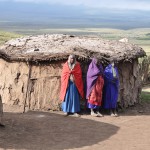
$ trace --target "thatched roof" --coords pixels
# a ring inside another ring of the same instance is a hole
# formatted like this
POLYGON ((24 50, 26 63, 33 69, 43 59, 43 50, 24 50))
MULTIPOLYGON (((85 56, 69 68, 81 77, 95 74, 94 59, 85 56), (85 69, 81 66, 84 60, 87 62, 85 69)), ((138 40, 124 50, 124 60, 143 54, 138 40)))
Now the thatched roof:
POLYGON ((67 59, 68 55, 72 53, 76 55, 79 59, 88 59, 91 57, 95 56, 105 61, 111 61, 112 59, 118 61, 128 61, 137 58, 145 56, 145 54, 144 50, 136 45, 131 44, 129 43, 125 43, 118 41, 110 41, 102 39, 98 37, 77 36, 73 36, 60 34, 53 34, 51 35, 46 35, 28 36, 16 39, 13 39, 7 42, 2 46, 0 48, 0 57, 7 60, 8 61, 30 61, 34 62, 47 61, 62 60, 67 59))

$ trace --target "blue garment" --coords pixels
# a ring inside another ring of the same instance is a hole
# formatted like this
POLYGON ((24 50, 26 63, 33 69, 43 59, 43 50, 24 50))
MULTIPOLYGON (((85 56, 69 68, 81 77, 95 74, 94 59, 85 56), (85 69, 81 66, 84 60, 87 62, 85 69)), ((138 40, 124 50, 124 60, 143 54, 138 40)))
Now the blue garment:
POLYGON ((104 85, 103 100, 103 107, 106 109, 115 109, 117 105, 118 96, 119 84, 119 80, 118 71, 116 67, 114 68, 116 75, 116 77, 113 76, 112 65, 108 65, 105 69, 104 74, 104 85))
POLYGON ((64 102, 62 104, 62 108, 63 112, 67 112, 68 114, 68 112, 72 113, 76 113, 80 111, 80 96, 76 86, 70 79, 69 81, 69 85, 67 89, 64 102))
POLYGON ((87 108, 92 109, 99 109, 100 107, 101 106, 90 104, 88 101, 87 103, 87 108))

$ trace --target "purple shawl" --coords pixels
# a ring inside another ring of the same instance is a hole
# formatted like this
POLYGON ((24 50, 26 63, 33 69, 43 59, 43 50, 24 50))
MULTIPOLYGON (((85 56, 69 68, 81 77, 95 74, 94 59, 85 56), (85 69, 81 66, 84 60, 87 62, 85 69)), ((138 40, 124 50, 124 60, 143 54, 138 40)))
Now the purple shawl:
POLYGON ((87 87, 86 98, 88 99, 89 96, 96 82, 99 75, 103 75, 103 66, 100 64, 101 65, 97 66, 97 59, 93 58, 92 61, 89 66, 87 73, 87 87))

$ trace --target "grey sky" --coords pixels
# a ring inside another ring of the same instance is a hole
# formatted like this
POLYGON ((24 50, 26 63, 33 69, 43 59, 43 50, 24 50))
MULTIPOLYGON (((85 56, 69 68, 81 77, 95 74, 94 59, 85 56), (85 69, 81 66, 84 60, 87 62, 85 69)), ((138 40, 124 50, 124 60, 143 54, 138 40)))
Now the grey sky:
MULTIPOLYGON (((0 0, 0 22, 7 22, 7 24, 1 25, 0 24, 0 28, 3 27, 9 26, 8 22, 14 22, 14 27, 16 26, 16 22, 27 23, 23 26, 27 26, 31 25, 33 28, 33 24, 38 27, 38 22, 43 27, 47 28, 52 27, 66 27, 70 28, 75 27, 102 27, 121 28, 125 29, 134 28, 139 28, 144 27, 149 28, 150 24, 150 0, 0 0)), ((19 25, 22 26, 22 24, 19 25)))
POLYGON ((109 9, 113 9, 130 10, 143 10, 150 11, 150 0, 0 0, 1 1, 9 1, 20 2, 37 3, 46 3, 50 5, 53 4, 69 5, 74 6, 80 6, 85 7, 85 8, 90 10, 104 8, 109 9))

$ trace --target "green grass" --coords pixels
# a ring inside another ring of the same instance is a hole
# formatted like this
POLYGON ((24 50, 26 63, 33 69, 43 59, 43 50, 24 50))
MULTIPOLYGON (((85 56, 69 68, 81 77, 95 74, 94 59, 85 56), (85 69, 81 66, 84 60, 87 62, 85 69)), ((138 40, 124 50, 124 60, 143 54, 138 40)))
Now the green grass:
POLYGON ((142 102, 150 102, 150 92, 142 92, 141 94, 141 98, 142 102))
POLYGON ((21 35, 14 33, 7 32, 3 31, 0 31, 0 45, 1 45, 7 41, 11 39, 20 37, 21 35))
POLYGON ((146 85, 148 86, 143 87, 142 91, 141 98, 143 102, 150 102, 150 85, 146 85))

